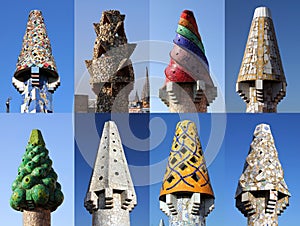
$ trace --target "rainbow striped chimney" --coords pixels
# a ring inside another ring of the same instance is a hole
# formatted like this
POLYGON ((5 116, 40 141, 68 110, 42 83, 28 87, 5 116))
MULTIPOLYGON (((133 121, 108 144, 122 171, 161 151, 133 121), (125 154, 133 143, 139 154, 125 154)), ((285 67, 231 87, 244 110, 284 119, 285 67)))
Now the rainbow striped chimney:
POLYGON ((21 106, 21 113, 53 113, 52 99, 52 95, 56 89, 60 84, 60 78, 57 72, 56 64, 52 52, 50 41, 48 37, 42 14, 42 12, 38 10, 32 10, 29 15, 26 31, 23 40, 22 50, 21 50, 16 67, 16 70, 12 79, 12 83, 16 89, 20 92, 23 98, 23 103, 21 106))
POLYGON ((287 84, 282 64, 271 14, 271 11, 265 7, 260 7, 255 10, 248 38, 243 59, 236 84, 236 91, 246 103, 246 112, 252 113, 273 112, 277 112, 277 105, 286 96, 286 88, 287 84))
POLYGON ((199 225, 204 226, 206 225, 205 220, 208 215, 214 208, 214 195, 210 181, 202 148, 195 123, 185 119, 177 124, 176 131, 173 141, 171 152, 168 159, 168 163, 159 197, 160 203, 160 208, 169 218, 169 226, 181 225, 188 226, 192 226, 199 225))
POLYGON ((169 108, 169 112, 207 112, 207 108, 214 100, 217 96, 217 90, 210 76, 208 60, 205 55, 205 51, 193 12, 185 9, 181 14, 174 40, 174 46, 170 54, 171 61, 165 70, 166 80, 165 85, 160 89, 159 94, 161 99, 169 108))

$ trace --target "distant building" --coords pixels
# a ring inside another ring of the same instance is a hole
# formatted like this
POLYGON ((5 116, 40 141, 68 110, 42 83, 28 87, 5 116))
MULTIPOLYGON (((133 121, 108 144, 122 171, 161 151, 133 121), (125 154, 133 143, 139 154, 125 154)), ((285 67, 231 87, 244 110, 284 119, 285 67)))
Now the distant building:
POLYGON ((150 87, 149 76, 148 69, 146 66, 146 80, 143 87, 141 98, 141 100, 143 104, 143 109, 148 109, 148 113, 149 112, 150 106, 150 87))
MULTIPOLYGON (((140 98, 137 90, 135 91, 135 95, 133 99, 129 101, 128 109, 129 113, 149 113, 150 111, 150 86, 148 73, 148 69, 146 69, 146 79, 141 94, 142 98, 140 98)), ((74 109, 76 113, 95 113, 97 109, 97 100, 95 99, 90 99, 88 95, 82 94, 76 94, 75 97, 74 103, 75 109, 74 109)))
POLYGON ((74 103, 75 109, 73 110, 77 113, 95 113, 96 111, 96 99, 89 99, 89 96, 84 94, 76 94, 75 97, 74 103))
POLYGON ((146 78, 142 91, 140 100, 137 90, 136 91, 134 99, 129 102, 129 113, 149 113, 150 111, 150 85, 148 72, 148 68, 146 68, 146 78))
POLYGON ((135 96, 133 100, 129 102, 129 113, 143 113, 143 104, 141 100, 139 98, 137 90, 135 96))

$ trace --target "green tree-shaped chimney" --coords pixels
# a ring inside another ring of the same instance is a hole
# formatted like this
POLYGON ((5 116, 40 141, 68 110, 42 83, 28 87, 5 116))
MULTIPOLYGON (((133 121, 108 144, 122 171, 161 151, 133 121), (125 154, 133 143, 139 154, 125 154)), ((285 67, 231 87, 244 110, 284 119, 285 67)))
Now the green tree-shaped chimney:
POLYGON ((52 167, 52 161, 48 155, 49 151, 46 149, 44 140, 40 131, 36 129, 31 131, 31 135, 20 165, 18 169, 18 174, 12 185, 12 189, 13 193, 10 199, 10 204, 13 209, 20 211, 32 211, 40 208, 45 210, 54 211, 62 204, 64 197, 61 190, 61 186, 57 181, 58 176, 52 167))

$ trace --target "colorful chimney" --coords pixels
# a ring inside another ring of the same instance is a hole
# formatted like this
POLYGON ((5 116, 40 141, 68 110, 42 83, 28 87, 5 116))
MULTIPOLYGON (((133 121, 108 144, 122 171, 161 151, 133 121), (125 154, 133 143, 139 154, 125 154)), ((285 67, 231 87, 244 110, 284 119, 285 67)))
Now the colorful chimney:
POLYGON ((173 141, 171 152, 168 161, 168 163, 162 186, 160 193, 160 208, 169 218, 169 225, 172 226, 178 225, 193 226, 198 225, 205 226, 205 219, 214 207, 214 195, 210 181, 202 148, 199 138, 196 126, 192 121, 186 120, 178 123, 176 128, 176 132, 173 141))
POLYGON ((53 112, 52 99, 52 95, 56 89, 60 84, 60 78, 57 72, 56 64, 53 56, 50 41, 48 37, 42 14, 40 10, 34 10, 30 12, 27 24, 27 28, 23 40, 23 45, 18 60, 12 82, 14 86, 22 95, 23 99, 23 103, 21 106, 21 113, 49 113, 53 112))
POLYGON ((51 218, 50 213, 54 211, 62 204, 64 197, 61 190, 61 186, 57 181, 58 177, 53 168, 52 167, 52 161, 49 157, 49 152, 46 148, 41 132, 38 130, 32 130, 31 135, 20 165, 18 169, 18 175, 12 186, 13 193, 10 200, 10 204, 13 209, 23 212, 23 226, 51 226, 51 218))
POLYGON ((209 105, 217 97, 217 90, 210 76, 208 61, 205 55, 205 50, 201 39, 193 12, 188 10, 184 10, 181 15, 176 32, 175 40, 173 40, 174 46, 170 54, 171 60, 167 68, 165 69, 166 81, 165 85, 160 89, 160 93, 159 95, 161 99, 169 108, 170 112, 206 112, 209 105))
POLYGON ((94 226, 101 226, 105 225, 114 226, 130 226, 130 218, 129 214, 137 203, 137 200, 133 184, 119 134, 116 124, 111 121, 105 123, 96 159, 87 194, 86 195, 84 205, 93 217, 92 224, 94 226))
POLYGON ((260 7, 255 10, 243 59, 236 84, 236 90, 247 105, 246 112, 256 113, 265 112, 277 112, 277 104, 286 96, 286 87, 287 85, 277 42, 273 23, 270 10, 265 7, 260 7))
POLYGON ((94 92, 97 96, 97 112, 128 112, 128 97, 133 88, 134 77, 134 73, 131 60, 129 59, 137 44, 129 44, 128 45, 124 27, 124 22, 125 16, 116 10, 103 11, 100 23, 94 24, 94 28, 97 35, 94 47, 93 60, 86 60, 85 62, 90 75, 90 83, 94 92))
POLYGON ((236 206, 248 219, 248 226, 267 225, 278 226, 278 216, 282 214, 289 204, 290 193, 284 179, 284 173, 278 158, 278 154, 275 146, 273 137, 269 125, 265 124, 259 124, 254 131, 254 136, 251 144, 249 153, 247 157, 243 172, 239 181, 236 193, 236 206))

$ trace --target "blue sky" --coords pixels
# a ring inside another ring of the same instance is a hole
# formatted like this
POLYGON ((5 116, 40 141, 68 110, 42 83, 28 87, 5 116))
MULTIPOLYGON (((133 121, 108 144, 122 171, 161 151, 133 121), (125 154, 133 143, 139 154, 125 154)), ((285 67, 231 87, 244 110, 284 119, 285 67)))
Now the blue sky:
POLYGON ((145 66, 150 67, 149 71, 151 86, 151 112, 168 112, 167 108, 158 97, 158 90, 163 86, 165 78, 164 71, 170 60, 169 53, 173 46, 172 40, 174 39, 177 26, 181 12, 185 9, 189 9, 194 12, 210 66, 211 72, 215 77, 217 81, 216 85, 220 88, 220 97, 212 107, 212 112, 218 112, 223 111, 221 92, 224 97, 225 51, 225 32, 224 11, 225 5, 224 1, 213 0, 208 2, 203 0, 200 1, 194 0, 188 2, 180 1, 167 0, 163 2, 157 0, 145 1, 130 0, 121 2, 116 0, 102 1, 101 4, 96 0, 82 1, 77 0, 75 3, 75 93, 80 94, 88 94, 94 99, 94 95, 91 91, 89 83, 89 75, 85 66, 84 60, 92 58, 93 47, 96 35, 94 31, 92 23, 99 22, 103 10, 116 9, 126 15, 125 22, 125 29, 129 44, 135 41, 138 45, 131 58, 134 63, 135 78, 137 82, 135 88, 140 91, 143 84, 143 78, 145 75, 145 66))
POLYGON ((74 161, 73 152, 74 148, 73 141, 73 119, 71 114, 39 115, 3 114, 2 114, 0 118, 1 132, 2 150, 3 156, 0 160, 1 169, 0 174, 1 181, 0 186, 0 199, 1 201, 0 210, 2 214, 1 221, 8 222, 12 226, 18 226, 22 225, 22 213, 11 208, 9 204, 10 197, 12 193, 11 186, 17 175, 18 169, 27 145, 32 129, 37 129, 41 130, 46 146, 49 151, 49 155, 53 162, 53 167, 58 175, 58 182, 62 185, 62 189, 65 198, 63 203, 51 216, 53 225, 60 226, 73 225, 74 187, 73 176, 74 171, 73 166, 74 161))
POLYGON ((235 84, 243 56, 252 19, 255 8, 261 6, 265 6, 269 7, 271 11, 276 34, 284 70, 287 81, 287 95, 278 106, 278 112, 299 112, 300 108, 299 103, 297 105, 299 92, 298 86, 299 80, 297 75, 299 62, 298 59, 298 54, 300 50, 300 46, 297 44, 298 42, 297 28, 299 25, 300 20, 298 14, 300 5, 299 1, 289 0, 283 2, 281 1, 259 0, 246 1, 234 0, 226 0, 226 37, 225 35, 226 44, 226 104, 228 112, 245 112, 246 106, 242 99, 235 92, 235 84))
POLYGON ((54 0, 47 4, 38 0, 24 1, 13 0, 6 1, 0 16, 0 26, 3 28, 1 38, 0 47, 1 51, 0 58, 0 108, 0 112, 5 112, 5 102, 8 97, 12 97, 11 106, 11 112, 20 112, 20 106, 22 102, 21 96, 13 86, 11 80, 15 70, 15 66, 22 46, 23 37, 25 33, 28 16, 30 11, 34 9, 38 9, 42 11, 52 48, 52 52, 57 64, 58 72, 61 78, 61 85, 54 94, 53 99, 54 112, 66 113, 73 110, 74 76, 73 65, 74 28, 73 21, 74 12, 73 1, 69 0, 64 1, 54 0))

